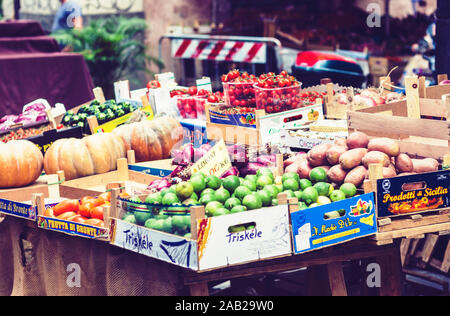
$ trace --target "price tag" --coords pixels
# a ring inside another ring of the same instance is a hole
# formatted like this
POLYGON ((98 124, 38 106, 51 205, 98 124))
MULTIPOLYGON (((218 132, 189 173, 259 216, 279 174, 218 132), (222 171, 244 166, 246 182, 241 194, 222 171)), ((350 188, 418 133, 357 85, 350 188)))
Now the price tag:
POLYGON ((123 99, 127 99, 131 98, 129 82, 128 80, 124 81, 114 82, 114 88, 115 92, 116 102, 120 103, 123 99))
POLYGON ((196 80, 196 82, 198 90, 204 90, 208 91, 212 93, 212 86, 211 79, 208 77, 204 77, 201 79, 196 80))
POLYGON ((192 174, 202 172, 206 175, 214 175, 219 177, 223 175, 227 171, 232 168, 232 166, 228 152, 227 148, 223 140, 221 140, 203 157, 196 163, 192 167, 192 174))

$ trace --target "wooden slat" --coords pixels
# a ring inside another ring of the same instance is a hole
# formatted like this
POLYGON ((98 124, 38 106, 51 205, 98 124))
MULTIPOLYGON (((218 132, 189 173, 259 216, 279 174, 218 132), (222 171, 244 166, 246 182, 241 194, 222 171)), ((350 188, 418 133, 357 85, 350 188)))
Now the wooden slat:
POLYGON ((449 94, 450 92, 450 85, 439 85, 437 86, 432 86, 427 88, 426 91, 426 97, 429 99, 441 99, 444 94, 449 94))
POLYGON ((411 243, 411 239, 402 239, 400 247, 400 254, 402 266, 404 267, 407 262, 408 261, 406 261, 409 249, 411 243))
POLYGON ((431 99, 420 99, 421 115, 426 116, 445 118, 447 114, 447 110, 442 101, 443 100, 431 99))
POLYGON ((428 234, 426 237, 426 239, 423 248, 421 252, 422 254, 421 258, 423 262, 428 263, 431 257, 432 253, 439 238, 439 236, 434 234, 428 234))
POLYGON ((347 292, 344 275, 342 267, 342 262, 334 262, 327 265, 327 268, 330 285, 331 293, 332 291, 332 296, 347 296, 347 292))
POLYGON ((420 220, 417 221, 411 218, 399 219, 392 220, 390 224, 385 226, 379 227, 379 232, 386 232, 393 231, 401 229, 405 229, 430 225, 450 222, 450 209, 441 210, 440 214, 423 216, 420 220))
POLYGON ((410 156, 414 156, 432 158, 439 160, 444 156, 450 152, 449 146, 443 144, 439 145, 431 144, 427 144, 410 141, 401 140, 399 143, 401 152, 409 154, 410 156))
POLYGON ((379 233, 374 236, 373 235, 373 239, 378 240, 392 239, 405 238, 415 238, 422 237, 423 234, 440 232, 438 231, 445 230, 450 229, 450 222, 447 223, 444 223, 417 227, 397 230, 389 232, 379 233))
POLYGON ((445 140, 450 140, 449 129, 449 122, 423 119, 416 119, 401 117, 392 117, 375 115, 358 112, 349 112, 349 121, 348 123, 349 127, 361 131, 366 132, 378 133, 381 137, 384 133, 413 136, 418 136, 428 138, 433 138, 445 140))
POLYGON ((421 117, 419 102, 419 82, 418 77, 412 76, 410 76, 405 78, 405 83, 406 95, 407 103, 408 115, 407 115, 409 118, 420 119, 421 117))
POLYGON ((447 245, 446 250, 444 254, 443 260, 441 268, 441 271, 448 273, 450 269, 450 240, 447 245))

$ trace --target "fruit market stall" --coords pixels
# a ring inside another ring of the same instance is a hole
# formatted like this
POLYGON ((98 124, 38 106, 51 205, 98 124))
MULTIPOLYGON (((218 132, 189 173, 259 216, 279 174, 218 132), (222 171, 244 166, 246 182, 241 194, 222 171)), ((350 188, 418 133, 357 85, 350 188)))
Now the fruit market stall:
MULTIPOLYGON (((42 153, 29 141, 9 141, 0 156, 5 162, 4 171, 0 176, 0 196, 7 201, 0 213, 7 216, 0 225, 0 238, 11 241, 16 234, 22 236, 21 246, 4 247, 11 255, 0 261, 0 272, 15 270, 14 277, 0 281, 0 290, 9 287, 13 294, 50 293, 79 295, 87 285, 89 294, 174 294, 209 295, 208 282, 286 271, 307 267, 306 277, 311 281, 323 273, 326 282, 308 283, 308 292, 323 291, 336 295, 348 295, 343 267, 346 262, 359 259, 368 265, 370 257, 386 271, 380 295, 401 295, 402 238, 419 238, 429 233, 444 234, 450 230, 448 215, 448 131, 448 86, 424 87, 418 78, 407 78, 406 95, 393 102, 386 102, 387 93, 377 90, 355 91, 372 103, 367 106, 344 106, 344 119, 326 119, 329 100, 341 95, 348 101, 356 97, 348 86, 344 91, 331 84, 301 91, 301 83, 286 73, 255 75, 232 71, 223 77, 224 94, 195 88, 150 86, 151 92, 140 101, 139 109, 127 101, 105 100, 97 88, 96 98, 61 116, 63 124, 83 130, 83 137, 58 139, 42 153), (75 260, 90 280, 80 288, 66 288, 67 260, 75 260), (320 139, 307 146, 286 146, 288 137, 298 142, 303 131, 320 139), (169 109, 163 114, 160 103, 149 106, 151 95, 164 94, 169 109), (26 221, 12 213, 10 209, 27 209, 34 215, 26 221), (205 134, 197 138, 190 129, 199 122, 205 122, 205 134), (150 115, 133 116, 146 106, 151 110, 150 115), (19 158, 17 166, 7 167, 11 157, 19 158), (75 251, 68 256, 61 254, 73 247, 75 251), (57 197, 57 201, 48 201, 49 195, 57 197), (27 249, 39 257, 27 256, 27 249), (9 202, 16 203, 17 207, 8 207, 9 202), (75 259, 83 249, 82 259, 75 259), (29 271, 42 271, 33 276, 29 271), (178 109, 177 116, 169 113, 178 109)), ((439 266, 445 268, 445 257, 439 266)))

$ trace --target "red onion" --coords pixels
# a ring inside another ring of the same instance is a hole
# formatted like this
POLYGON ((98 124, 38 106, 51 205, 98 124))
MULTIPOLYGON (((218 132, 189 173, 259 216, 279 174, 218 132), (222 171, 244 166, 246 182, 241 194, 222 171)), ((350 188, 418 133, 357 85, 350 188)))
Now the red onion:
POLYGON ((229 176, 239 176, 239 170, 235 167, 233 167, 227 171, 223 174, 221 178, 225 178, 229 176))

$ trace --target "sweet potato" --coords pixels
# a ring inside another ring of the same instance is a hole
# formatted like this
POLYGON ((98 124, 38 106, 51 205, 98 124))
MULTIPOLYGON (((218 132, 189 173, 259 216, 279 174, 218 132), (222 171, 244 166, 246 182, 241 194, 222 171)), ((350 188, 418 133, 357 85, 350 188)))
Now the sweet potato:
POLYGON ((368 150, 364 148, 358 148, 347 151, 340 156, 339 162, 342 168, 346 170, 350 170, 360 165, 364 157, 368 152, 368 150))
POLYGON ((368 171, 364 166, 358 166, 350 171, 345 178, 344 183, 351 183, 355 185, 357 187, 361 187, 361 186, 366 178, 368 171))
POLYGON ((404 153, 400 154, 395 158, 395 164, 396 168, 399 173, 409 173, 413 171, 414 169, 413 163, 410 157, 406 154, 402 154, 404 153))
POLYGON ((327 165, 328 163, 327 159, 326 158, 326 153, 328 149, 333 145, 331 144, 327 143, 325 144, 321 144, 314 147, 308 152, 307 159, 311 166, 316 167, 323 165, 327 165))
POLYGON ((400 153, 400 148, 399 144, 396 140, 388 138, 374 138, 369 141, 368 147, 369 151, 379 151, 384 153, 391 157, 397 157, 400 153))
POLYGON ((307 155, 306 153, 302 152, 294 155, 284 161, 284 166, 285 168, 294 163, 298 163, 303 160, 306 159, 307 155))
POLYGON ((345 170, 338 164, 330 168, 328 172, 327 173, 328 179, 332 182, 338 184, 343 184, 348 172, 345 170))
POLYGON ((339 159, 341 155, 347 151, 348 151, 348 147, 347 146, 343 146, 333 145, 327 150, 326 155, 327 160, 330 165, 335 165, 339 163, 339 159))
POLYGON ((438 171, 439 167, 439 162, 436 160, 432 158, 427 158, 425 159, 412 159, 413 167, 413 172, 418 173, 422 173, 438 171))
POLYGON ((350 134, 347 139, 347 145, 349 149, 362 148, 367 148, 367 147, 369 143, 369 137, 364 133, 360 132, 357 132, 350 134))
POLYGON ((379 151, 372 151, 370 152, 369 152, 363 157, 362 162, 366 168, 369 168, 370 163, 371 164, 375 164, 379 163, 383 165, 383 167, 389 167, 391 163, 390 157, 384 153, 379 151))
POLYGON ((309 179, 310 173, 311 172, 313 168, 312 167, 308 162, 307 160, 302 160, 298 165, 297 172, 299 175, 301 179, 309 179))

